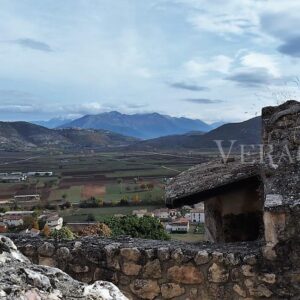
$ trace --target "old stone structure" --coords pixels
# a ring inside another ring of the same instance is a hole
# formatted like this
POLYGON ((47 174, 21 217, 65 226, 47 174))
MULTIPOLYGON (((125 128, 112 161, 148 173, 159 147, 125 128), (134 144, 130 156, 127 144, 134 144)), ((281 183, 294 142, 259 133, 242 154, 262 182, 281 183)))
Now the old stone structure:
POLYGON ((262 259, 259 242, 232 244, 213 244, 203 243, 196 245, 177 242, 167 242, 126 238, 120 239, 108 239, 93 237, 87 237, 77 241, 64 241, 57 243, 52 240, 45 240, 38 238, 25 239, 15 236, 13 238, 21 251, 35 263, 44 265, 55 266, 63 270, 79 281, 91 283, 97 280, 105 280, 114 283, 130 299, 178 299, 182 300, 203 299, 240 299, 244 297, 270 297, 276 293, 276 288, 277 279, 275 274, 271 272, 269 268, 260 268, 260 263, 262 259))
POLYGON ((203 200, 205 209, 205 225, 207 239, 212 242, 231 242, 255 240, 263 236, 263 219, 262 215, 263 203, 262 183, 260 175, 260 168, 258 162, 252 162, 242 163, 240 157, 231 157, 224 163, 221 159, 215 160, 199 165, 195 166, 172 179, 166 187, 166 197, 167 205, 171 207, 176 206, 176 207, 188 204, 196 204, 203 200), (250 222, 253 226, 247 226, 250 222))
MULTIPOLYGON (((223 183, 228 186, 231 182, 235 188, 246 183, 251 178, 259 178, 259 183, 262 183, 261 205, 261 211, 263 222, 263 236, 255 241, 228 243, 202 243, 193 246, 186 243, 124 239, 114 240, 91 237, 76 241, 46 241, 38 238, 24 239, 17 236, 13 237, 20 250, 34 262, 46 265, 54 265, 64 270, 73 277, 85 282, 93 282, 99 279, 113 281, 129 299, 173 299, 180 300, 197 299, 201 300, 264 299, 300 299, 300 181, 299 149, 300 141, 300 103, 295 101, 290 101, 280 106, 264 108, 262 117, 263 125, 264 160, 259 167, 255 166, 252 174, 249 168, 242 174, 239 166, 228 174, 228 166, 223 168, 219 178, 218 193, 223 183), (227 176, 222 177, 227 171, 227 176)), ((191 195, 193 191, 200 191, 195 182, 179 181, 187 183, 186 187, 181 188, 191 195)), ((219 167, 211 170, 211 174, 218 174, 219 167)), ((248 225, 252 226, 253 218, 248 225)), ((205 182, 209 186, 210 180, 205 182)))

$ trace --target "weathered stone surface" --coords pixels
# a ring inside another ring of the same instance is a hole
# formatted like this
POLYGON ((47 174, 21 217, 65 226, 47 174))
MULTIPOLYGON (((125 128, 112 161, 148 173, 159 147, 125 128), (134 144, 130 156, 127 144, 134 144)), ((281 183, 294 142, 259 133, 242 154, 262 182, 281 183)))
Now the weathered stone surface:
POLYGON ((181 262, 182 261, 184 256, 182 250, 179 248, 176 249, 172 252, 171 257, 173 259, 177 262, 181 262))
POLYGON ((255 255, 248 255, 243 258, 243 262, 249 265, 255 265, 257 263, 257 259, 255 255))
POLYGON ((242 288, 241 289, 240 285, 236 284, 234 284, 233 289, 239 296, 245 298, 247 296, 247 292, 242 288))
POLYGON ((214 262, 210 268, 209 267, 208 274, 208 280, 212 282, 217 283, 227 282, 227 281, 229 277, 229 272, 222 266, 215 263, 214 262))
POLYGON ((232 265, 234 266, 239 264, 240 262, 240 260, 238 256, 233 253, 230 253, 226 254, 226 255, 224 260, 227 265, 232 265))
POLYGON ((220 263, 222 263, 224 260, 224 254, 218 251, 214 251, 212 254, 212 258, 213 262, 220 263))
POLYGON ((89 267, 87 266, 78 265, 74 264, 75 265, 70 265, 71 269, 74 273, 85 273, 89 272, 89 267))
POLYGON ((208 263, 210 260, 211 259, 208 252, 205 250, 201 250, 203 251, 198 251, 198 252, 194 258, 195 263, 198 265, 200 265, 208 263))
POLYGON ((174 200, 188 195, 200 193, 206 191, 226 185, 231 183, 236 182, 240 179, 253 176, 259 173, 259 167, 254 163, 244 164, 239 160, 228 161, 226 164, 220 161, 220 159, 216 159, 192 167, 188 170, 181 173, 169 181, 166 187, 166 200, 170 205, 174 200))
POLYGON ((231 276, 230 276, 232 281, 234 282, 238 282, 240 279, 242 275, 241 274, 241 268, 239 267, 235 267, 237 268, 233 268, 231 271, 231 276))
POLYGON ((271 273, 266 273, 264 274, 263 274, 259 276, 259 280, 260 280, 266 283, 270 284, 274 284, 276 281, 276 275, 271 273))
POLYGON ((155 256, 154 251, 153 249, 146 249, 145 252, 147 258, 150 259, 154 258, 154 254, 155 256))
POLYGON ((162 284, 161 289, 161 291, 163 298, 168 299, 172 299, 172 298, 180 296, 184 294, 185 293, 185 289, 179 285, 174 283, 165 283, 167 284, 162 284))
POLYGON ((56 267, 57 265, 57 264, 54 258, 48 257, 39 256, 38 262, 39 264, 40 265, 52 267, 56 267))
POLYGON ((160 261, 158 259, 154 259, 156 260, 150 261, 144 266, 143 271, 142 273, 144 278, 156 278, 154 279, 160 278, 162 277, 162 273, 160 261))
POLYGON ((247 277, 251 277, 256 276, 255 272, 253 271, 253 267, 249 265, 244 265, 240 268, 242 269, 242 274, 247 277))
POLYGON ((36 247, 30 244, 26 244, 22 250, 22 251, 27 257, 31 257, 35 255, 36 253, 36 247))
POLYGON ((204 278, 203 273, 193 266, 174 266, 170 268, 169 268, 167 272, 167 278, 172 281, 180 283, 191 284, 198 284, 203 282, 204 278))
POLYGON ((106 282, 102 282, 98 281, 91 285, 87 285, 72 279, 72 278, 63 272, 55 268, 34 265, 24 256, 18 251, 12 241, 6 237, 0 236, 0 247, 1 251, 0 256, 0 297, 9 300, 26 299, 39 300, 77 299, 82 300, 86 299, 95 300, 128 300, 113 284, 106 282))
POLYGON ((152 280, 140 279, 136 279, 130 284, 130 288, 132 292, 140 298, 143 299, 147 299, 151 300, 158 296, 160 292, 160 288, 157 282, 157 281, 152 280))
POLYGON ((120 251, 121 256, 125 259, 128 260, 130 260, 136 262, 140 259, 141 255, 140 251, 136 248, 122 248, 120 251))
POLYGON ((264 297, 268 298, 272 296, 272 292, 263 284, 255 284, 252 280, 248 279, 245 280, 245 285, 248 289, 250 295, 254 297, 264 297))
POLYGON ((118 258, 119 245, 117 244, 112 244, 105 246, 104 249, 106 253, 107 259, 107 266, 116 270, 120 270, 120 266, 118 258))
POLYGON ((262 251, 263 253, 263 255, 266 259, 271 261, 276 259, 277 255, 275 250, 272 244, 270 245, 266 244, 268 245, 264 246, 262 251))
POLYGON ((124 262, 122 266, 122 269, 123 273, 130 276, 134 275, 138 275, 142 267, 142 266, 137 264, 133 262, 124 262))
POLYGON ((158 258, 162 261, 168 260, 170 256, 170 252, 169 248, 165 247, 161 247, 163 248, 159 248, 157 251, 158 258))
POLYGON ((82 242, 78 241, 77 240, 74 244, 73 251, 75 251, 80 250, 82 246, 82 242))
POLYGON ((190 298, 193 299, 197 299, 198 292, 197 288, 191 288, 191 289, 189 293, 190 298))
POLYGON ((69 260, 71 257, 70 250, 66 247, 61 247, 57 250, 56 255, 59 260, 69 260))
POLYGON ((55 251, 55 249, 54 245, 48 242, 44 242, 44 244, 39 247, 38 250, 39 255, 47 257, 49 257, 53 256, 53 255, 55 251))

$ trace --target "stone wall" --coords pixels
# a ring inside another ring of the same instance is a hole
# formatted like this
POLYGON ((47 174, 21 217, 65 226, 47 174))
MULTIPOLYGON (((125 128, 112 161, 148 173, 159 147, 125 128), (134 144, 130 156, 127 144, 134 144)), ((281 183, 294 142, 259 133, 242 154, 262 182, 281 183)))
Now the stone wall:
POLYGON ((56 242, 52 240, 43 240, 39 238, 23 239, 15 235, 12 238, 21 251, 35 263, 58 267, 78 280, 89 283, 99 280, 106 280, 116 284, 129 299, 214 299, 273 298, 277 293, 277 279, 275 274, 271 272, 269 266, 262 266, 261 242, 216 245, 204 243, 193 245, 177 242, 164 242, 134 239, 104 239, 93 237, 85 238, 75 241, 56 242))

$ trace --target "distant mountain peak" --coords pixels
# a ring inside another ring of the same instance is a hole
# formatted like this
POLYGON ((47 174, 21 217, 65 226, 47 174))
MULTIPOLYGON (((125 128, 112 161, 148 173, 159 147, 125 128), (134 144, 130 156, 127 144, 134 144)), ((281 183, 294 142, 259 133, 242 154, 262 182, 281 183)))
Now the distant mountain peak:
POLYGON ((75 127, 80 128, 84 128, 109 130, 124 135, 142 139, 149 139, 163 136, 180 134, 184 134, 191 131, 209 132, 212 128, 207 124, 200 120, 195 120, 183 117, 173 117, 155 112, 140 114, 123 114, 117 111, 112 111, 93 115, 87 115, 60 126, 64 128, 70 128, 75 127))

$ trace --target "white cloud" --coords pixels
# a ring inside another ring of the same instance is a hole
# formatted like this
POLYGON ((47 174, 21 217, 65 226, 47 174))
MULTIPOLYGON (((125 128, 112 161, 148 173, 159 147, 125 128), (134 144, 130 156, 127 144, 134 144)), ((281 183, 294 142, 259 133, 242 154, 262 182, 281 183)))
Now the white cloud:
POLYGON ((240 59, 243 66, 251 68, 264 68, 271 75, 276 78, 279 78, 281 74, 278 65, 277 59, 274 57, 270 55, 264 54, 263 53, 251 52, 241 57, 240 59))
POLYGON ((219 55, 212 57, 209 62, 199 59, 192 59, 188 61, 184 64, 184 68, 187 74, 187 76, 192 77, 196 77, 206 75, 206 73, 211 72, 217 72, 221 73, 226 74, 229 72, 233 59, 227 56, 223 55, 219 55))

